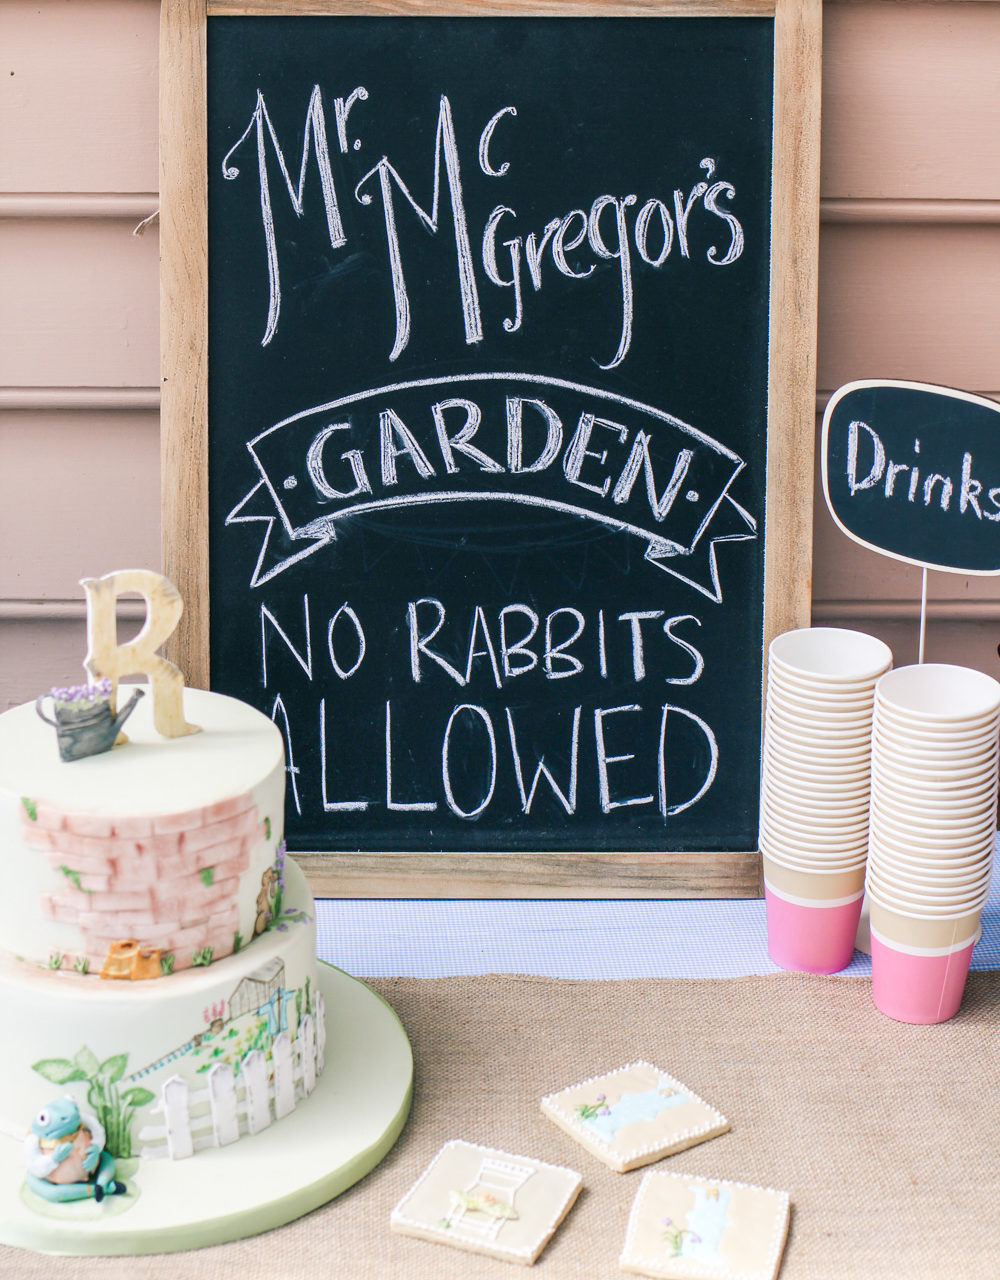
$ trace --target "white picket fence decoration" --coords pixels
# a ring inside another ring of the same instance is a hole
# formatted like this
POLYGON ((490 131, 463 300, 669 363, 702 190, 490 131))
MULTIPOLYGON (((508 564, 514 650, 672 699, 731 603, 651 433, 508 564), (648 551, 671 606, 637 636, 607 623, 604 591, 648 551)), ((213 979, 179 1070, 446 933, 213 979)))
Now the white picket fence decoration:
POLYGON ((192 1089, 184 1077, 172 1076, 162 1085, 159 1101, 150 1107, 150 1114, 164 1116, 164 1124, 143 1125, 138 1134, 141 1158, 185 1158, 202 1149, 227 1145, 237 1141, 241 1134, 256 1134, 293 1110, 296 1104, 313 1090, 323 1067, 325 1048, 325 1014, 322 993, 315 992, 315 1016, 304 1015, 293 1042, 284 1031, 272 1041, 270 1064, 262 1051, 253 1049, 242 1061, 236 1073, 229 1063, 216 1063, 206 1074, 206 1086, 192 1089))

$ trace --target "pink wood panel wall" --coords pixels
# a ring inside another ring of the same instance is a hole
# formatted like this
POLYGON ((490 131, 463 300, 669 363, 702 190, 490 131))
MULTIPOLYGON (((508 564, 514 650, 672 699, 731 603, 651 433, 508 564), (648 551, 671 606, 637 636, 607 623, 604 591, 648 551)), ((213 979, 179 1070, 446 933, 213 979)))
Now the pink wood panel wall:
MULTIPOLYGON (((0 626, 0 708, 27 699, 51 683, 78 675, 84 645, 78 577, 128 565, 158 565, 157 237, 155 223, 139 238, 132 231, 156 207, 157 0, 0 0, 0 626)), ((1000 0, 827 0, 824 33, 824 101, 818 407, 841 382, 867 375, 937 381, 1000 397, 1000 0)), ((901 662, 915 658, 919 572, 868 553, 838 534, 820 501, 815 505, 814 619, 862 626, 886 637, 901 662)), ((932 574, 928 658, 964 661, 1000 675, 1000 580, 932 574)))

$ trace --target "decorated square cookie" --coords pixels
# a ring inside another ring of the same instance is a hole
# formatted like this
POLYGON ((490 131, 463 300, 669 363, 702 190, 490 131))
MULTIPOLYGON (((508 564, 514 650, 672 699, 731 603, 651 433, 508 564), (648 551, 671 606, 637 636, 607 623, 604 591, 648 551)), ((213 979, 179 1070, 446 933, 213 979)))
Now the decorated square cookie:
POLYGON ((643 1166, 728 1131, 731 1125, 726 1118, 675 1079, 646 1062, 637 1062, 542 1098, 542 1112, 606 1164, 620 1173, 643 1166))
POLYGON ((396 1232, 525 1265, 532 1265, 577 1198, 582 1185, 581 1175, 571 1170, 454 1139, 446 1144, 392 1212, 389 1227, 396 1232))
POLYGON ((620 1266, 627 1272, 673 1280, 774 1280, 779 1267, 789 1222, 789 1196, 784 1192, 734 1182, 658 1171, 645 1173, 631 1210, 620 1266))

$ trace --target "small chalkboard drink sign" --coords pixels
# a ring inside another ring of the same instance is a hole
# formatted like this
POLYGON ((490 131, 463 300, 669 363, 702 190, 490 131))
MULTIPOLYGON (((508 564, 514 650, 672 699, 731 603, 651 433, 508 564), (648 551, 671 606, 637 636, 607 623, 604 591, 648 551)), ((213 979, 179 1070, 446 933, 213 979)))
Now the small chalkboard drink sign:
POLYGON ((919 658, 923 660, 927 569, 978 576, 1000 574, 1000 404, 963 391, 909 381, 865 380, 845 384, 830 398, 823 418, 821 454, 824 495, 833 519, 848 537, 876 552, 923 568, 919 658))
POLYGON ((829 400, 823 423, 823 479, 826 501, 837 524, 850 538, 885 555, 929 568, 965 574, 1000 574, 1000 404, 968 393, 932 385, 900 381, 857 381, 842 386, 829 400))
POLYGON ((161 219, 165 562, 189 606, 173 659, 197 682, 257 705, 283 732, 288 771, 285 835, 321 892, 452 894, 756 894, 763 656, 771 636, 808 621, 814 396, 820 0, 652 0, 642 3, 271 0, 163 0, 161 55, 161 219))

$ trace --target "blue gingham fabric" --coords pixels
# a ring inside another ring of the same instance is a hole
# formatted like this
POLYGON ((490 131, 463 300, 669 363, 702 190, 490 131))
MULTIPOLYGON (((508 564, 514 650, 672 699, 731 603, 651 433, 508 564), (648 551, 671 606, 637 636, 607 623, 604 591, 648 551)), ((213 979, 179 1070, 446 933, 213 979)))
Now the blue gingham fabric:
MULTIPOLYGON (((764 900, 508 900, 325 899, 317 901, 317 950, 321 958, 355 975, 433 977, 496 973, 517 973, 575 979, 680 978, 724 978, 780 972, 767 955, 764 900)), ((973 969, 1000 969, 1000 876, 995 876, 982 918, 982 937, 973 954, 973 969)), ((871 957, 857 950, 844 975, 871 975, 871 957)))

